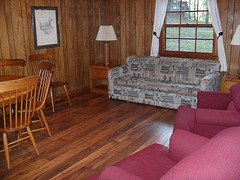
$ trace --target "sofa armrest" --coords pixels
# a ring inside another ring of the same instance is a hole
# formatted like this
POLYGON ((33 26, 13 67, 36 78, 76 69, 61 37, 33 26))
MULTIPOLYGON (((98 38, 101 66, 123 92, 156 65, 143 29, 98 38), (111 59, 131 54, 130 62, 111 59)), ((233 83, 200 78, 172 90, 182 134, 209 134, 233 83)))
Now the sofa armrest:
POLYGON ((106 168, 105 168, 101 174, 100 173, 99 180, 124 180, 122 179, 129 180, 143 180, 143 179, 120 168, 114 166, 110 166, 106 168))
POLYGON ((207 143, 209 140, 209 139, 199 135, 186 131, 180 129, 176 129, 172 135, 170 139, 169 152, 169 157, 174 160, 179 161, 189 154, 190 154, 195 151, 203 145, 207 143))
POLYGON ((177 129, 180 129, 185 130, 191 132, 195 131, 194 130, 195 116, 195 109, 191 108, 190 105, 181 105, 183 106, 179 106, 176 116, 174 120, 174 132, 176 128, 177 129))
POLYGON ((240 126, 240 112, 231 111, 227 111, 206 109, 197 109, 196 112, 196 124, 200 124, 220 126, 231 127, 236 126, 240 126))
POLYGON ((109 95, 113 93, 114 79, 121 77, 127 76, 129 73, 128 65, 125 65, 116 67, 113 68, 108 71, 108 83, 109 91, 109 95))
POLYGON ((210 74, 201 79, 200 86, 200 90, 205 91, 217 91, 219 87, 219 74, 210 74))
POLYGON ((208 109, 214 109, 225 110, 227 109, 227 105, 230 103, 232 99, 230 93, 222 92, 204 91, 198 91, 197 97, 198 101, 197 108, 208 109))
POLYGON ((108 74, 108 78, 111 79, 120 77, 124 77, 124 76, 128 75, 129 72, 128 65, 124 65, 120 66, 109 69, 108 74))

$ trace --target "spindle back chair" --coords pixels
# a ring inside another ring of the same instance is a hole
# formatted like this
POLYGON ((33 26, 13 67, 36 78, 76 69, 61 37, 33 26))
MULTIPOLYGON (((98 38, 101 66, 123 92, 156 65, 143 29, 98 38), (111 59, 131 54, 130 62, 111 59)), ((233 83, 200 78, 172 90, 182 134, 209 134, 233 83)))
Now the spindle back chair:
POLYGON ((0 62, 0 75, 19 75, 24 76, 25 74, 25 69, 26 61, 22 59, 1 59, 0 62))
MULTIPOLYGON (((50 85, 50 94, 52 107, 52 111, 55 112, 54 102, 54 98, 53 89, 55 89, 59 87, 63 87, 68 101, 69 105, 72 106, 71 102, 67 88, 68 82, 65 82, 58 80, 58 76, 56 71, 54 71, 52 81, 50 85)), ((52 62, 52 56, 50 54, 46 54, 44 53, 42 54, 38 54, 30 55, 29 58, 30 61, 33 69, 33 72, 36 74, 38 74, 39 70, 40 70, 39 67, 40 62, 45 62, 43 61, 52 62)))
POLYGON ((35 108, 37 89, 38 80, 38 76, 31 76, 15 80, 0 82, 0 112, 1 110, 0 117, 0 133, 3 134, 3 139, 4 149, 6 158, 8 168, 10 169, 9 148, 15 147, 16 145, 20 145, 20 142, 24 141, 30 138, 35 149, 38 155, 39 153, 35 141, 30 128, 31 121, 34 114, 35 108), (24 130, 25 129, 27 130, 28 136, 20 137, 16 140, 8 144, 7 134, 12 133, 18 131, 24 130))
POLYGON ((45 104, 47 97, 54 69, 54 64, 53 64, 49 62, 41 62, 39 65, 39 80, 37 93, 36 104, 36 108, 35 110, 37 114, 39 119, 38 120, 34 120, 33 123, 38 122, 40 122, 42 127, 40 128, 34 128, 32 131, 34 132, 46 129, 50 137, 51 135, 51 134, 43 109, 45 108, 45 104))

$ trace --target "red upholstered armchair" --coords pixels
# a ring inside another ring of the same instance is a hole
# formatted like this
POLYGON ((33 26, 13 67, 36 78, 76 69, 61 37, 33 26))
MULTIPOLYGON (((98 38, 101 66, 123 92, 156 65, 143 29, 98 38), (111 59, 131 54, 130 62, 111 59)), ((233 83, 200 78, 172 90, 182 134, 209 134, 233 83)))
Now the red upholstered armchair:
POLYGON ((182 129, 210 138, 214 136, 218 132, 224 129, 229 127, 240 126, 240 83, 237 83, 230 88, 230 93, 221 92, 201 91, 198 92, 198 104, 197 109, 190 108, 190 106, 180 106, 177 113, 174 124, 174 129, 182 129))

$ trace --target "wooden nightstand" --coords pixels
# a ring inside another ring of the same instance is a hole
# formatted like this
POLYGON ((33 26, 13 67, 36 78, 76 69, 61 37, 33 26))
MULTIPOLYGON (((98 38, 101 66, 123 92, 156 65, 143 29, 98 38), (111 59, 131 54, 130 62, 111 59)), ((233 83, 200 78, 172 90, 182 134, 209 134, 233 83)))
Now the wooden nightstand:
POLYGON ((240 82, 240 80, 237 75, 229 75, 227 74, 223 76, 221 83, 221 91, 225 92, 229 92, 230 91, 230 87, 235 84, 239 82, 240 82))
POLYGON ((108 94, 108 70, 112 68, 111 66, 97 65, 91 65, 90 68, 90 86, 91 92, 93 92, 103 94, 108 94))

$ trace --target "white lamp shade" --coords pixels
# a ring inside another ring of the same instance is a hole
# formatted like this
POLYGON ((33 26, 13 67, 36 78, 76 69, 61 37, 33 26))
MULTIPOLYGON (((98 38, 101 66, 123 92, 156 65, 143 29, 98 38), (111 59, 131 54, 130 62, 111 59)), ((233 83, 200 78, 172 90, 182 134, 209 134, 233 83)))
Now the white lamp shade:
POLYGON ((100 26, 96 39, 98 41, 113 41, 117 40, 116 33, 115 35, 114 29, 112 25, 108 26, 100 26))
POLYGON ((233 37, 231 44, 234 45, 240 45, 240 25, 238 25, 238 26, 233 37))

